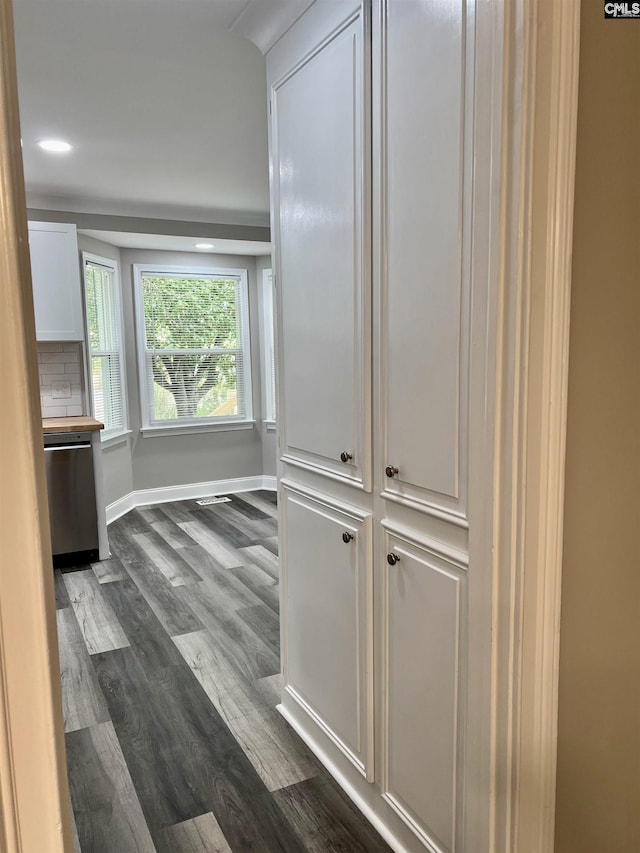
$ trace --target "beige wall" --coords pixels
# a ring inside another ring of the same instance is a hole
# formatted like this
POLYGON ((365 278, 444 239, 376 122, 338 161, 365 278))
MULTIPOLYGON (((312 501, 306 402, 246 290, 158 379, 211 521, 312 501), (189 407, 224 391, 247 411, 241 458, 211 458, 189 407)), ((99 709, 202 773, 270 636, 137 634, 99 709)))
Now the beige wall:
POLYGON ((640 268, 640 21, 603 21, 603 4, 587 0, 582 3, 580 76, 572 294, 564 557, 562 595, 556 841, 555 853, 629 853, 640 850, 640 268))

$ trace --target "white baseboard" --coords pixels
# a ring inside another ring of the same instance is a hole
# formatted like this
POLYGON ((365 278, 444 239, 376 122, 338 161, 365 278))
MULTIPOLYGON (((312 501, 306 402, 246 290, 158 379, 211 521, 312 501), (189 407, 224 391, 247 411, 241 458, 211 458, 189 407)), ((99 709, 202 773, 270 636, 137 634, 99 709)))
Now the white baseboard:
POLYGON ((275 490, 277 486, 276 476, 257 475, 252 477, 234 478, 224 480, 178 485, 148 489, 136 490, 129 493, 106 507, 107 524, 111 523, 134 508, 147 505, 175 501, 209 497, 219 494, 234 493, 257 490, 275 490))
POLYGON ((135 498, 135 492, 130 492, 121 498, 106 506, 106 521, 107 525, 124 515, 132 509, 136 507, 135 498))
POLYGON ((360 793, 358 789, 348 778, 331 758, 325 749, 297 719, 281 702, 275 709, 281 714, 315 755, 352 801, 387 843, 395 853, 411 853, 408 849, 360 793))

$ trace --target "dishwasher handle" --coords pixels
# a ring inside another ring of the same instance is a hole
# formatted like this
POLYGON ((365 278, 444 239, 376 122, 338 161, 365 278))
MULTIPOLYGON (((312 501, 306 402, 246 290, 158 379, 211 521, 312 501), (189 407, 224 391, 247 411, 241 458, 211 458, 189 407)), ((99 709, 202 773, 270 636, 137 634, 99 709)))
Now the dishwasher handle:
POLYGON ((77 443, 79 444, 59 445, 55 445, 44 447, 44 452, 59 451, 82 450, 92 447, 90 443, 77 443))

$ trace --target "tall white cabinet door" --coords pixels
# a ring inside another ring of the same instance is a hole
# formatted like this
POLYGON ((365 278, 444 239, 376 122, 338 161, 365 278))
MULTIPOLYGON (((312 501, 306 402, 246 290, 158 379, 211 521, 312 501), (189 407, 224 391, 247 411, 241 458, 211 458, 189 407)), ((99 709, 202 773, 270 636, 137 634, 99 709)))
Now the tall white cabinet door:
POLYGON ((79 259, 76 229, 74 224, 30 221, 28 227, 37 341, 79 341, 84 339, 84 331, 79 259))
POLYGON ((284 687, 367 779, 371 777, 373 722, 372 680, 371 523, 370 516, 334 502, 326 502, 285 485, 281 520, 283 609, 282 615, 284 687))
POLYGON ((380 461, 386 496, 428 511, 433 508, 464 516, 469 294, 467 262, 468 148, 464 138, 471 125, 471 112, 464 95, 471 68, 472 39, 466 37, 465 0, 378 0, 375 37, 382 43, 373 50, 376 74, 381 80, 376 126, 383 122, 380 137, 381 282, 382 448, 384 458, 380 461))
POLYGON ((363 17, 358 10, 330 33, 318 32, 315 48, 271 86, 275 260, 281 345, 279 370, 282 454, 285 460, 369 489, 370 459, 370 353, 368 169, 367 92, 363 17))
POLYGON ((461 850, 456 843, 457 826, 461 803, 458 781, 462 758, 460 710, 463 706, 462 688, 466 677, 463 658, 466 597, 465 571, 462 566, 451 562, 397 532, 387 530, 387 556, 383 571, 383 729, 382 795, 420 838, 429 843, 429 850, 446 851, 461 850))

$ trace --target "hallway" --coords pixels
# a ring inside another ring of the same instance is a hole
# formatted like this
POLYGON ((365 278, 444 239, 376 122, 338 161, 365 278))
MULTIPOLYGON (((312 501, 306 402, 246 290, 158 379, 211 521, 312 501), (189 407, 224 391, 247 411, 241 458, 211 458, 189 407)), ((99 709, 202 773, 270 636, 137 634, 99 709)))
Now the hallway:
POLYGON ((77 835, 75 848, 83 853, 131 853, 153 851, 177 853, 258 851, 371 853, 390 850, 275 709, 279 688, 279 643, 276 497, 268 491, 233 495, 231 502, 201 507, 191 500, 134 510, 109 526, 112 559, 76 570, 56 571, 56 597, 69 780, 77 835))

